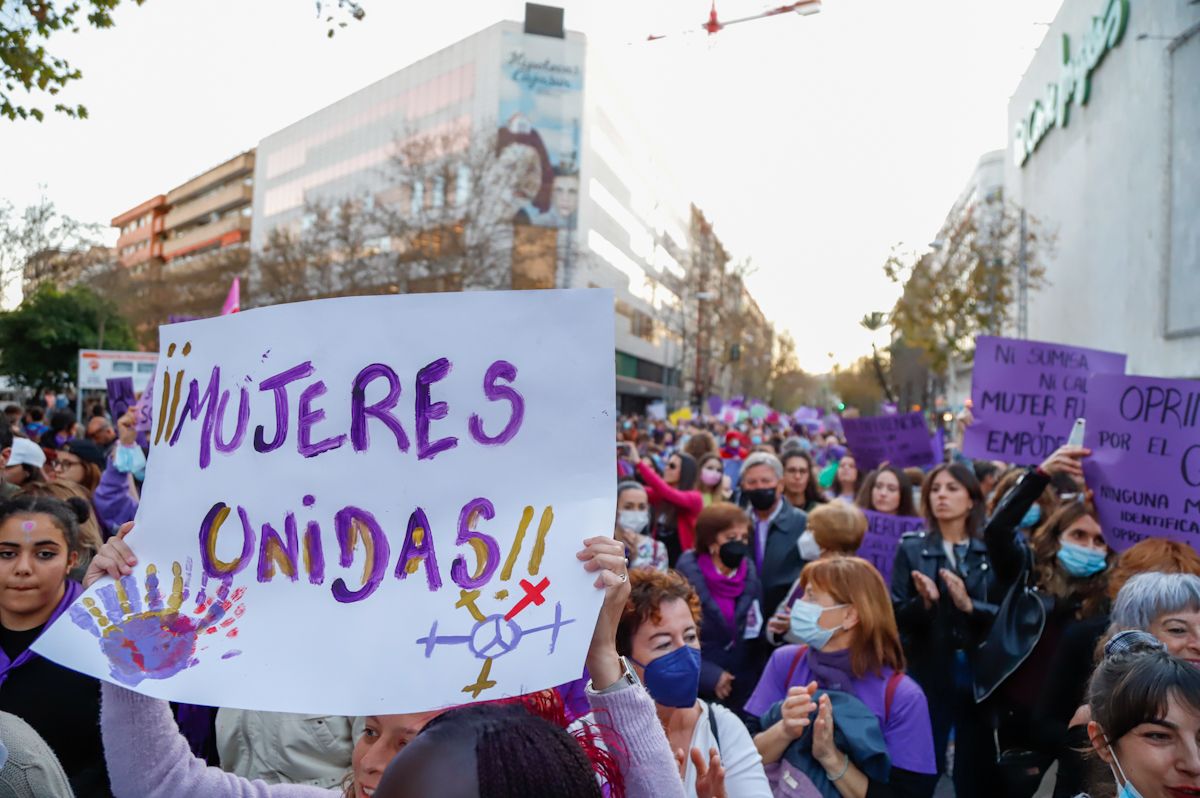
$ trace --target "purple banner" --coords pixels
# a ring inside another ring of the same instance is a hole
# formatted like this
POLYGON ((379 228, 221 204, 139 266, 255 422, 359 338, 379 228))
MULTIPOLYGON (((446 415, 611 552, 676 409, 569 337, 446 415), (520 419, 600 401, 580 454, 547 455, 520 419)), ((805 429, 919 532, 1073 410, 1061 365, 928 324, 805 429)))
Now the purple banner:
POLYGON ((715 416, 719 414, 721 411, 723 404, 721 397, 717 396, 709 396, 707 400, 709 415, 715 416))
POLYGON ((977 338, 972 382, 973 422, 964 433, 963 454, 970 458, 999 460, 1021 465, 1037 465, 1067 440, 1075 419, 1086 416, 1087 378, 1094 374, 1124 374, 1126 361, 1125 354, 1033 341, 981 336, 977 338))
POLYGON ((862 544, 858 552, 858 556, 872 563, 883 576, 889 585, 896 552, 902 535, 908 532, 924 529, 925 523, 922 518, 887 514, 864 510, 868 523, 868 528, 862 544))
POLYGON ((107 399, 110 415, 114 425, 136 401, 132 377, 120 377, 118 378, 110 378, 106 379, 107 399))
POLYGON ((847 444, 860 470, 871 470, 886 462, 902 468, 911 466, 928 467, 934 464, 929 430, 924 417, 919 411, 908 414, 859 418, 842 418, 842 424, 847 444))
POLYGON ((1088 382, 1088 412, 1086 417, 1085 444, 1093 454, 1084 460, 1086 483, 1093 493, 1102 528, 1111 547, 1122 551, 1140 540, 1156 537, 1182 542, 1200 550, 1200 381, 1178 380, 1118 375, 1094 375, 1088 382))

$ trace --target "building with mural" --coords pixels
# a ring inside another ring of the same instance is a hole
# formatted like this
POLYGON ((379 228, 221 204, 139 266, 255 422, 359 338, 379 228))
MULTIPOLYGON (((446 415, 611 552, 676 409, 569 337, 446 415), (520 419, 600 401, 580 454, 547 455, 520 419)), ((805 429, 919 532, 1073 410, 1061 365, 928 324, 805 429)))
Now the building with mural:
POLYGON ((562 10, 528 5, 524 22, 498 22, 260 140, 256 153, 251 247, 263 265, 253 277, 249 303, 287 301, 291 290, 314 296, 344 293, 599 286, 615 290, 618 408, 631 412, 659 399, 675 406, 687 400, 681 374, 696 352, 688 349, 695 327, 696 290, 688 286, 691 202, 655 155, 661 153, 624 100, 617 81, 583 34, 562 28, 562 10), (306 239, 324 239, 341 252, 313 285, 296 275, 294 264, 305 259, 306 239), (344 231, 350 218, 368 220, 353 236, 344 231))
POLYGON ((1194 212, 1200 201, 1200 43, 1200 4, 1149 0, 1066 0, 1008 104, 1010 130, 1004 180, 1004 192, 1054 236, 1054 246, 1045 259, 1047 284, 1028 298, 1029 338, 1127 352, 1130 373, 1200 378, 1200 230, 1194 212))

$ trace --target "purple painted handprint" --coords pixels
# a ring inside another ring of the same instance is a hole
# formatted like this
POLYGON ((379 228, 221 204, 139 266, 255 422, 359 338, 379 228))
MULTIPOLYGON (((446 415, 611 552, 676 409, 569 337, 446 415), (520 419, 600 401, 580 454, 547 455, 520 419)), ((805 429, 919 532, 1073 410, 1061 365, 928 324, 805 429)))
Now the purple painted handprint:
POLYGON ((229 628, 244 611, 244 605, 238 603, 244 594, 244 587, 232 591, 230 582, 222 581, 214 597, 206 597, 206 585, 202 584, 195 607, 190 614, 181 609, 188 596, 187 583, 190 579, 190 561, 186 579, 183 569, 177 561, 172 567, 173 579, 172 588, 164 603, 156 567, 152 564, 146 567, 145 586, 145 609, 141 592, 134 577, 127 576, 96 591, 103 609, 90 597, 69 609, 73 622, 98 638, 103 652, 108 657, 113 678, 131 687, 146 678, 160 679, 169 677, 197 663, 196 655, 201 637, 224 629, 228 637, 236 636, 236 628, 229 628))

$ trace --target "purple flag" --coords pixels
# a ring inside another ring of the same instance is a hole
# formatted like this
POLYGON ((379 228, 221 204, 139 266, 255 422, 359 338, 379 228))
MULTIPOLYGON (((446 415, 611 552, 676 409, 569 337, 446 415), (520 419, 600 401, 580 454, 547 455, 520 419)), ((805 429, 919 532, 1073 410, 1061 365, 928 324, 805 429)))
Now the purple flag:
POLYGON ((114 424, 127 412, 128 408, 134 404, 136 400, 132 377, 120 377, 106 379, 107 400, 111 417, 114 424))
POLYGON ((715 416, 719 414, 721 411, 723 404, 721 397, 717 396, 708 396, 707 403, 709 411, 709 415, 715 416))
POLYGON ((883 576, 885 582, 889 585, 896 552, 902 535, 907 532, 923 529, 926 525, 922 518, 887 514, 864 510, 868 523, 868 529, 858 552, 858 556, 872 563, 883 576))
POLYGON ((902 415, 880 416, 861 418, 843 418, 842 423, 848 447, 853 454, 859 469, 868 470, 876 468, 884 461, 901 468, 912 466, 927 467, 934 463, 929 431, 924 417, 919 411, 902 415))
POLYGON ((1113 548, 1121 551, 1141 540, 1153 537, 1166 538, 1200 548, 1200 381, 1179 380, 1106 374, 1092 376, 1087 383, 1088 403, 1084 445, 1094 453, 1084 460, 1086 483, 1094 493, 1094 501, 1106 539, 1113 548))
POLYGON ((1094 374, 1124 374, 1127 356, 1122 354, 1034 341, 981 336, 977 340, 972 383, 973 423, 964 431, 963 454, 971 458, 1000 460, 1022 465, 1038 464, 1066 441, 1076 418, 1084 417, 1088 377, 1094 374))

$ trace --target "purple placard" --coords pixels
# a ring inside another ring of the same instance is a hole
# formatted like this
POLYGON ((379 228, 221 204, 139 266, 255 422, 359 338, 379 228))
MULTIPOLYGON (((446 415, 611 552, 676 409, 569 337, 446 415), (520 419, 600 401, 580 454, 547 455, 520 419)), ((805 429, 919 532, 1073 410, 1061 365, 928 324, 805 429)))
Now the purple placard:
POLYGON ((1094 374, 1124 374, 1127 357, 1123 354, 1035 341, 979 336, 977 340, 972 382, 973 422, 964 433, 963 454, 970 458, 999 460, 1021 465, 1037 465, 1067 440, 1075 419, 1086 416, 1087 378, 1094 374))
POLYGON ((912 466, 927 467, 934 464, 929 430, 924 417, 919 411, 907 414, 858 418, 842 418, 842 424, 847 444, 860 470, 872 470, 885 461, 901 468, 912 466))
POLYGON ((1085 444, 1093 454, 1084 460, 1086 483, 1094 494, 1094 500, 1107 541, 1117 550, 1123 550, 1143 539, 1157 537, 1186 543, 1200 550, 1200 381, 1103 374, 1089 378, 1085 444))
POLYGON ((115 424, 136 401, 132 377, 120 377, 106 379, 107 401, 112 422, 115 424))
POLYGON ((945 429, 939 426, 935 432, 931 439, 931 447, 935 465, 943 463, 946 459, 945 446, 945 429))
POLYGON ((137 431, 148 435, 151 429, 153 410, 153 403, 157 370, 152 373, 147 386, 139 398, 136 406, 138 411, 136 426, 137 431))
POLYGON ((891 574, 897 549, 902 535, 908 532, 924 529, 925 525, 923 518, 893 515, 864 510, 868 523, 868 528, 862 544, 858 552, 858 556, 872 563, 884 578, 885 583, 890 584, 891 574))
POLYGON ((707 404, 709 415, 715 416, 719 414, 721 411, 723 404, 721 397, 717 396, 709 396, 707 399, 707 404))

